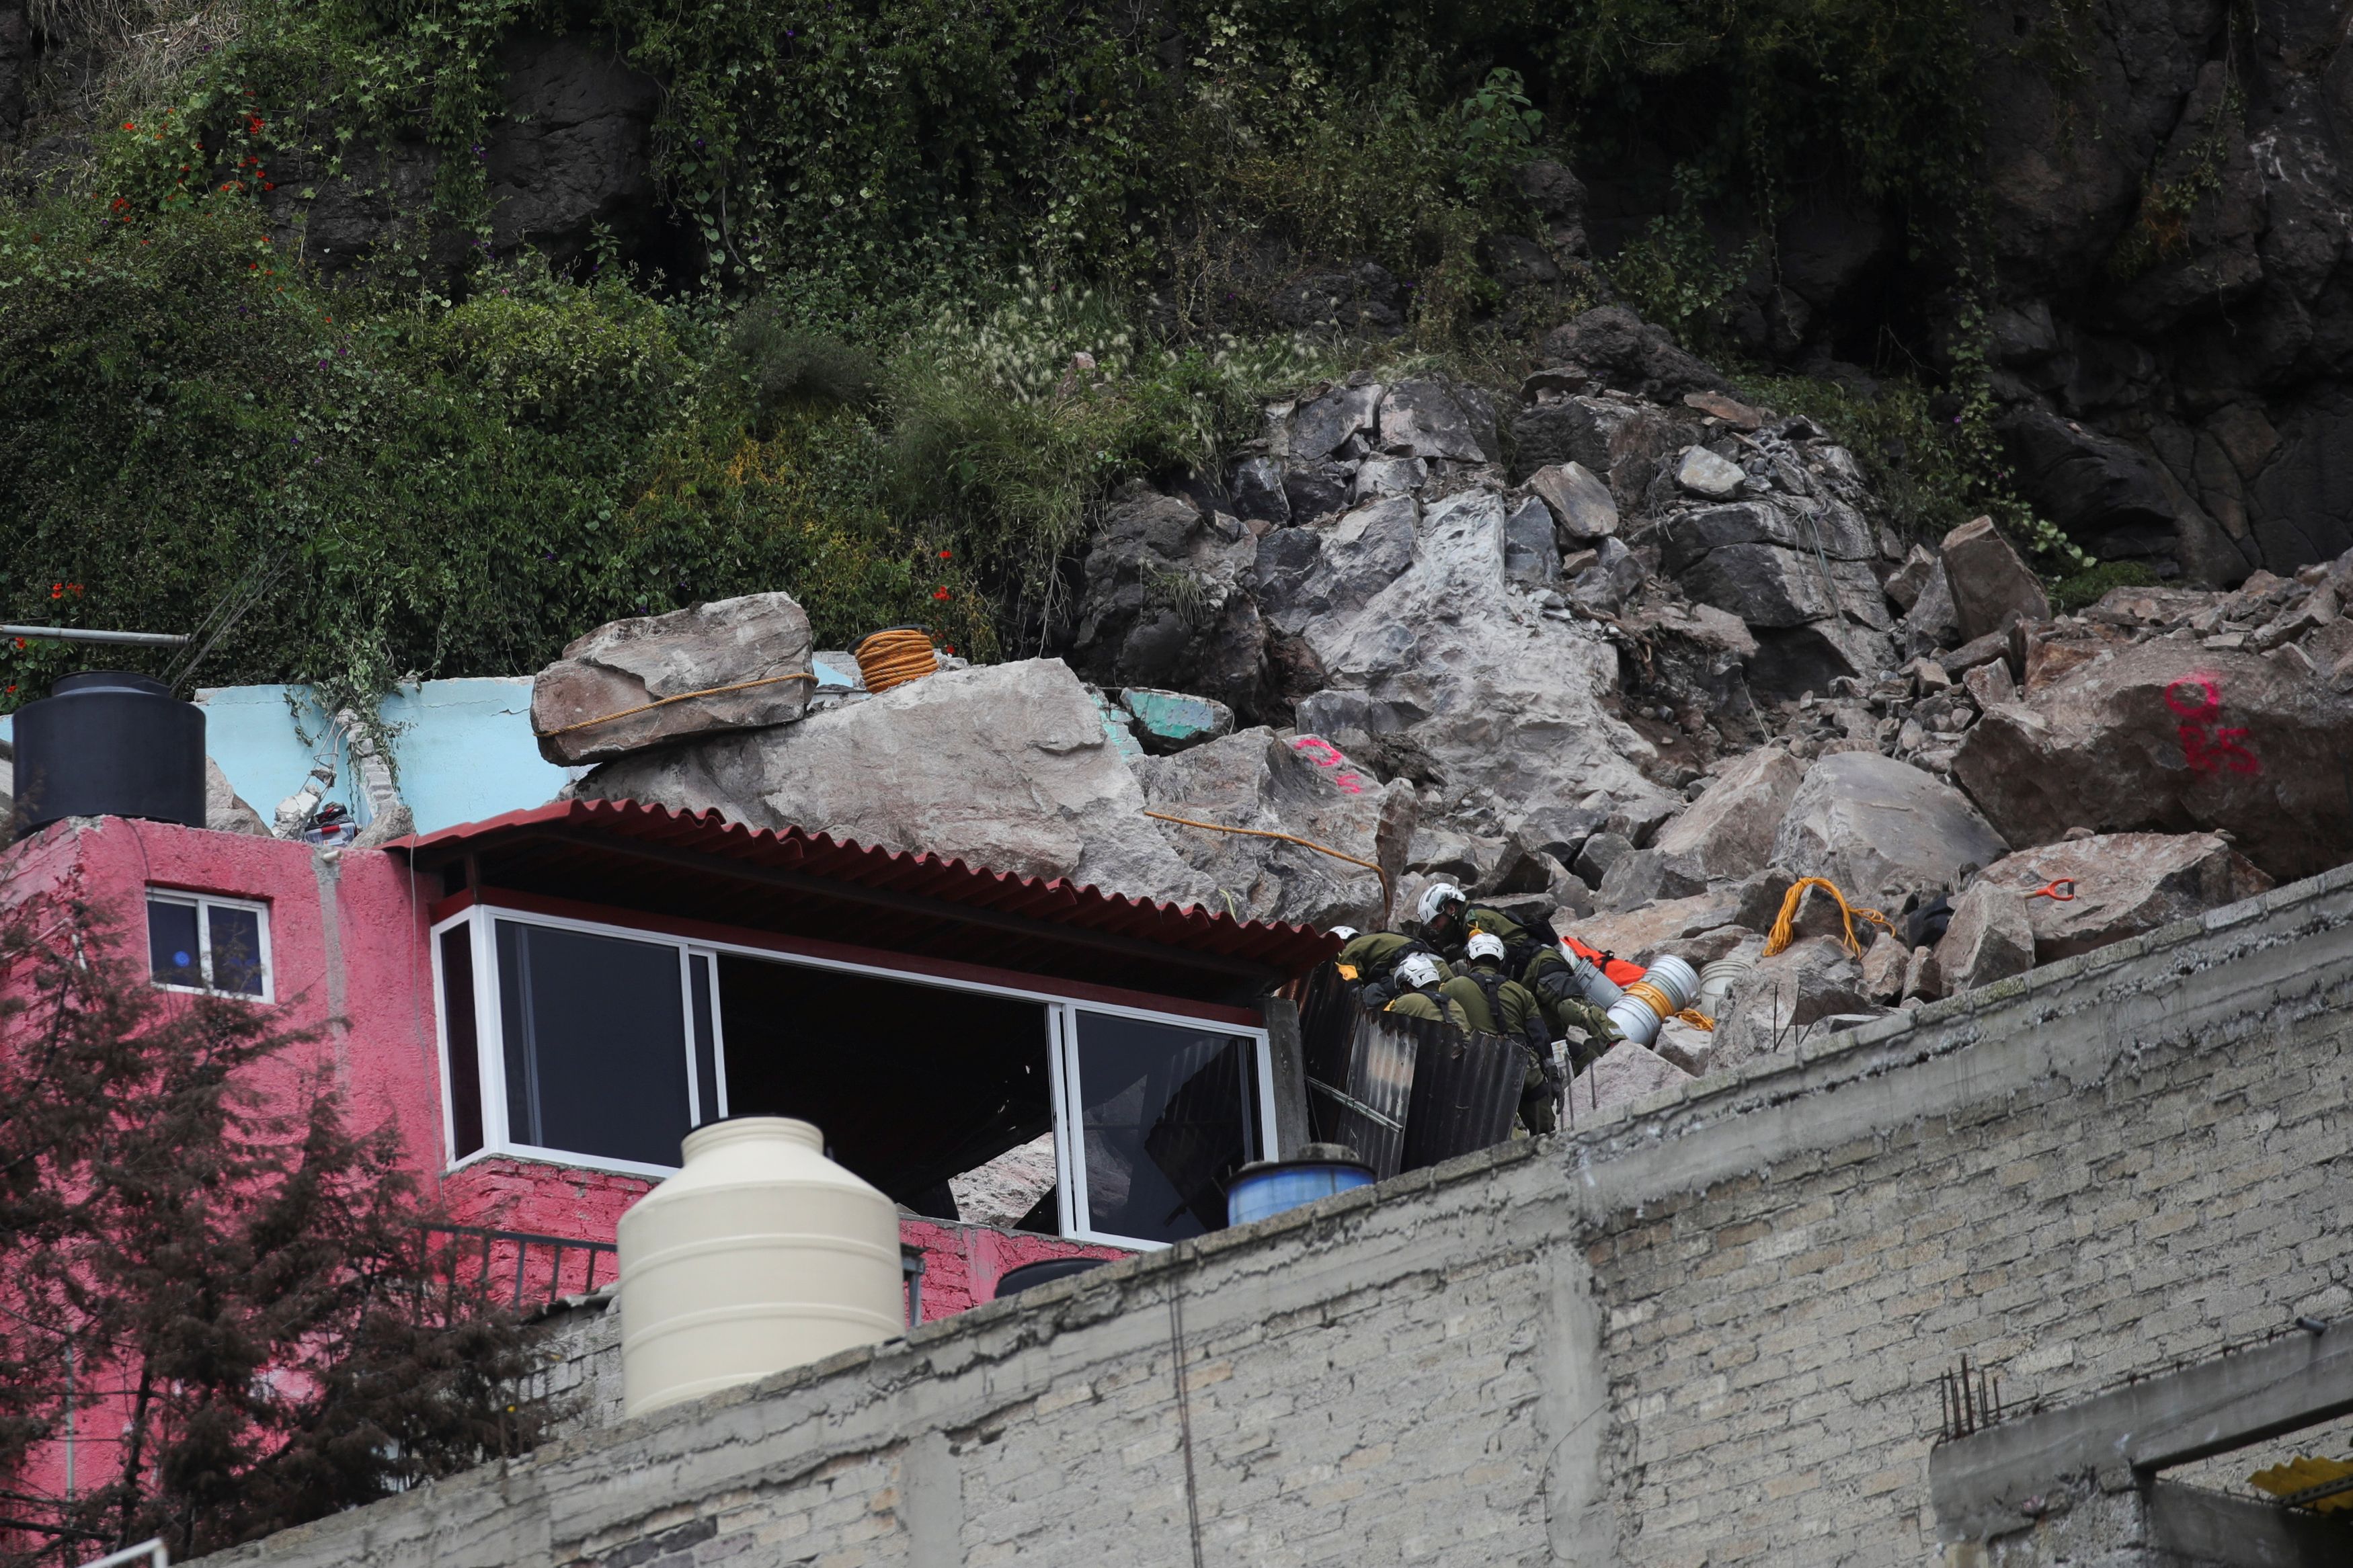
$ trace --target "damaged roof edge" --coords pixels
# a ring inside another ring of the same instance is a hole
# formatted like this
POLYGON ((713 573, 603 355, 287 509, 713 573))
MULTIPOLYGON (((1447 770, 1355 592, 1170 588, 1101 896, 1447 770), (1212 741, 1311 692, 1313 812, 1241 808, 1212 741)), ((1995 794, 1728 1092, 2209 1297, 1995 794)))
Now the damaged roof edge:
POLYGON ((701 865, 782 886, 806 879, 839 889, 860 889, 869 901, 956 907, 983 923, 1087 934, 1087 945, 1114 945, 1141 955, 1155 951, 1187 954, 1222 969, 1258 969, 1276 983, 1297 976, 1337 952, 1337 940, 1309 926, 1239 921, 1224 914, 1103 890, 1091 885, 996 871, 929 852, 895 850, 796 828, 757 829, 728 821, 716 810, 686 813, 635 801, 573 801, 557 803, 388 842, 385 847, 405 851, 420 868, 440 866, 504 843, 548 837, 594 843, 633 857, 701 865))

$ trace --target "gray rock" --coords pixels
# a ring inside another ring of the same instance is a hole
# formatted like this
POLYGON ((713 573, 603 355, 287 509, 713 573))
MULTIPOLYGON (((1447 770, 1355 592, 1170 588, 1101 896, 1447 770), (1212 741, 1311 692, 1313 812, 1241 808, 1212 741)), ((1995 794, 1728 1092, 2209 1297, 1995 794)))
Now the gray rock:
POLYGON ((1617 506, 1607 486, 1580 463, 1571 462, 1541 468, 1528 477, 1529 489, 1541 498, 1556 518, 1560 534, 1574 546, 1587 546, 1617 532, 1620 521, 1617 506))
POLYGON ((1443 386, 1428 380, 1409 380, 1390 387, 1379 405, 1377 446, 1391 456, 1425 458, 1447 458, 1474 463, 1486 461, 1462 410, 1443 386))
POLYGON ((2010 847, 1965 795, 1926 773, 1874 752, 1849 752, 1824 757, 1808 770, 1775 837, 1774 860, 1798 876, 1827 877, 1852 903, 1891 910, 1915 891, 1947 889, 2007 854, 2010 847))
POLYGON ((1134 896, 1217 906, 1215 887, 1186 863, 1149 817, 1138 778, 1118 753, 1085 687, 1060 660, 1039 659, 943 672, 794 725, 713 737, 606 763, 579 781, 579 798, 631 799, 684 811, 717 810, 731 820, 764 829, 792 826, 907 851, 929 851, 1022 876, 1068 879, 1134 896))
POLYGON ((1567 587, 1567 598, 1580 610, 1591 616, 1613 616, 1641 584, 1645 577, 1638 556, 1617 537, 1604 537, 1594 549, 1595 563, 1577 574, 1567 587))
MULTIPOLYGON (((248 802, 238 795, 217 763, 208 755, 206 759, 206 797, 205 827, 213 831, 236 833, 265 837, 273 837, 269 826, 248 802)), ((7 802, 8 781, 5 762, 0 762, 0 823, 5 823, 13 808, 7 802)))
MULTIPOLYGON (((1544 802, 1579 800, 1599 788, 1629 801, 1662 794, 1640 770, 1653 749, 1602 707, 1602 694, 1616 691, 1616 655, 1608 644, 1573 626, 1544 617, 1525 596, 1509 592, 1504 563, 1504 508, 1493 492, 1472 489, 1429 506, 1413 542, 1410 565, 1358 609, 1334 608, 1308 619, 1300 633, 1336 687, 1363 691, 1413 718, 1407 732, 1443 776, 1480 778, 1507 813, 1544 802)), ((1349 527, 1345 519, 1325 549, 1334 549, 1349 527)))
POLYGON ((787 723, 802 717, 814 682, 773 677, 809 674, 812 646, 807 616, 789 595, 775 592, 699 605, 676 612, 609 623, 567 645, 560 660, 536 675, 531 713, 542 756, 565 765, 616 757, 658 745, 702 735, 787 723), (757 681, 765 683, 707 697, 665 701, 690 693, 757 681))
POLYGON ((1675 479, 1678 485, 1691 493, 1715 500, 1725 500, 1736 494, 1746 481, 1746 475, 1739 467, 1700 446, 1693 446, 1684 451, 1676 467, 1675 479))
POLYGON ((1348 506, 1354 487, 1353 470, 1340 464, 1321 460, 1303 462, 1293 460, 1286 465, 1282 480, 1285 501, 1291 519, 1303 524, 1345 510, 1348 506))
POLYGON ((1615 1104, 1639 1100, 1692 1080, 1694 1076, 1642 1046, 1620 1040, 1573 1079, 1567 1092, 1573 1099, 1573 1114, 1588 1114, 1615 1104))
POLYGON ((1420 505, 1409 495, 1388 499, 1352 510, 1328 529, 1293 528, 1270 533, 1261 542, 1253 583, 1256 602, 1268 622, 1284 634, 1299 635, 1310 626, 1358 612, 1410 570, 1416 558, 1420 505))
POLYGON ((1997 658, 1968 668, 1963 678, 1963 683, 1980 710, 2018 700, 2018 689, 2006 660, 1997 658))
POLYGON ((1630 512, 1641 500, 1662 458, 1693 441, 1700 432, 1694 420, 1651 405, 1600 396, 1575 395, 1521 408, 1513 419, 1514 478, 1524 480, 1543 468, 1577 462, 1607 484, 1620 512, 1630 512))
POLYGON ((1664 328, 1644 323, 1624 306, 1609 306, 1588 310, 1547 335, 1542 347, 1546 363, 1575 362, 1602 375, 1610 385, 1635 392, 1655 402, 1670 404, 1690 391, 1729 391, 1721 374, 1675 345, 1664 328))
POLYGON ((1654 847, 1636 850, 1617 859, 1604 877, 1596 893, 1597 909, 1610 912, 1625 912, 1657 900, 1686 899, 1706 890, 1710 879, 1694 859, 1687 855, 1673 855, 1654 847))
MULTIPOLYGON (((1286 833, 1388 867, 1393 877, 1404 868, 1414 835, 1415 795, 1409 784, 1385 785, 1321 739, 1304 736, 1288 742, 1261 728, 1243 731, 1170 757, 1144 760, 1134 768, 1150 808, 1203 821, 1286 833)), ((1388 923, 1379 874, 1282 840, 1170 826, 1165 831, 1181 857, 1246 918, 1324 926, 1344 923, 1370 928, 1388 923)))
POLYGON ((1883 585, 1883 592, 1899 611, 1908 614, 1918 602, 1932 572, 1940 567, 1940 558, 1923 545, 1915 544, 1883 585))
POLYGON ((2245 858, 2280 882, 2310 876, 2353 858, 2353 795, 2345 784, 2346 737, 2353 734, 2353 697, 2282 658, 2201 647, 2196 640, 2162 638, 2115 648, 2055 676, 2037 675, 2022 701, 1990 709, 1968 732, 1953 765, 1956 777, 2014 845, 2051 845, 2078 825, 2104 832, 2228 831, 2245 858))
POLYGON ((1385 389, 1377 383, 1357 387, 1338 387, 1298 408, 1293 416, 1290 429, 1291 455, 1295 458, 1312 460, 1326 458, 1339 449, 1353 434, 1374 432, 1385 389))
POLYGON ((1980 879, 1954 901, 1951 921, 1936 950, 1936 963, 1945 994, 1948 996, 2031 970, 2035 962, 2033 931, 2021 895, 2011 887, 1997 887, 1980 879))
POLYGON ((2084 952, 2255 896, 2274 887, 2274 880, 2216 835, 2128 833, 2088 836, 2021 851, 1987 867, 1978 882, 2016 897, 2032 929, 2035 961, 2047 962, 2084 952), (2033 896, 2065 879, 2071 899, 2033 896))
POLYGON ((1279 526, 1289 523, 1292 514, 1284 486, 1286 475, 1282 463, 1270 457, 1252 457, 1236 464, 1229 479, 1229 489, 1235 514, 1245 521, 1266 521, 1279 526))
POLYGON ((2050 619, 2050 605, 2039 581, 1999 531, 1989 517, 1980 517, 1950 531, 1942 542, 1939 552, 1963 639, 1976 638, 1996 631, 2014 615, 2032 623, 2050 619))
POLYGON ((1868 1008, 1862 965, 1837 938, 1815 937, 1797 942, 1777 956, 1759 959, 1753 968, 1735 980, 1716 1028, 1712 1064, 1718 1071, 1761 1054, 1792 1051, 1814 1035, 1828 1018, 1868 1008))
POLYGON ((1942 562, 1939 558, 1924 577, 1918 595, 1898 627, 1895 641, 1899 649, 1909 657, 1935 652, 1962 643, 1958 616, 1942 562))
POLYGON ((1777 829, 1806 773, 1806 765, 1784 751, 1766 746, 1731 762, 1693 805, 1665 827, 1653 847, 1671 856, 1688 856, 1704 878, 1744 879, 1763 869, 1772 858, 1777 829))
POLYGON ((1636 852, 1632 842, 1620 833, 1600 832, 1588 836, 1570 865, 1579 878, 1597 888, 1605 881, 1610 869, 1625 858, 1636 852))
POLYGON ((1343 731, 1356 731, 1371 736, 1396 733, 1402 726, 1398 716, 1389 704, 1369 698, 1362 692, 1329 689, 1303 698, 1296 708, 1296 728, 1300 733, 1329 737, 1343 731))
POLYGON ((1565 866, 1573 866, 1588 838, 1602 828, 1606 813, 1588 808, 1546 805, 1533 808, 1522 820, 1515 831, 1522 843, 1547 854, 1565 866))
POLYGON ((1072 665, 1098 685, 1182 690, 1207 696, 1247 716, 1258 713, 1266 684, 1267 631, 1247 586, 1255 570, 1260 542, 1234 519, 1203 512, 1183 499, 1141 490, 1113 504, 1087 554, 1071 656, 1072 665))
POLYGON ((1491 273, 1506 291, 1547 287, 1559 281, 1560 269, 1539 244, 1523 236, 1504 234, 1488 237, 1482 244, 1491 273))
POLYGON ((1560 553, 1556 541, 1553 515, 1544 502, 1532 495, 1506 517, 1504 531, 1505 575, 1512 580, 1535 585, 1548 584, 1559 577, 1560 553))
POLYGON ((1872 1001, 1883 1005, 1901 1000, 1912 954, 1900 939, 1883 931, 1877 932, 1862 961, 1863 993, 1872 1001))
POLYGON ((1353 494, 1357 504, 1419 491, 1429 480, 1429 462, 1419 458, 1382 458, 1364 459, 1354 475, 1353 494))

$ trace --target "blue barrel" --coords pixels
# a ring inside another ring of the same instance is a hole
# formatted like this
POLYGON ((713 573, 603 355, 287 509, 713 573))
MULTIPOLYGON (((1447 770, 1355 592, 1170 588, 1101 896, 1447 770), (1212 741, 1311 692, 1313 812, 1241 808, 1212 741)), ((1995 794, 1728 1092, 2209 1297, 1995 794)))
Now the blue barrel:
POLYGON ((1358 1159, 1355 1151, 1344 1145, 1310 1144, 1302 1148, 1297 1158, 1280 1162, 1261 1162, 1244 1166, 1228 1185, 1228 1219, 1229 1226, 1250 1223, 1340 1193, 1372 1184, 1376 1177, 1371 1167, 1358 1159))

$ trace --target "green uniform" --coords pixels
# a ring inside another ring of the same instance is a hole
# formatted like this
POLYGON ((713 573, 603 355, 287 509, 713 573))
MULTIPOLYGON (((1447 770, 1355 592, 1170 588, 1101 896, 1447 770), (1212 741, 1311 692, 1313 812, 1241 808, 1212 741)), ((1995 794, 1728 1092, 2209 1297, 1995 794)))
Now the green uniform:
POLYGON ((1554 1128, 1555 1074, 1550 1071, 1550 1036, 1545 1014, 1535 994, 1507 976, 1493 960, 1481 960, 1469 966, 1441 988, 1447 996, 1461 1003, 1474 1029, 1519 1042, 1525 1058, 1521 1092, 1520 1119, 1530 1132, 1548 1131, 1554 1128))
MULTIPOLYGON (((1437 951, 1415 936, 1395 931, 1364 932, 1345 942, 1336 960, 1343 969, 1354 972, 1348 977, 1362 981, 1384 979, 1390 973, 1398 960, 1413 951, 1430 951, 1438 957, 1437 951)), ((1440 966, 1442 974, 1451 973, 1441 956, 1440 966)))
POLYGON ((1469 1033, 1470 1022, 1461 1005, 1451 997, 1427 991, 1407 991, 1388 1004, 1384 1011, 1429 1021, 1441 1023, 1469 1033))
POLYGON ((1599 1048, 1617 1037, 1616 1026, 1609 1021, 1606 1009, 1592 1004, 1575 989, 1572 965, 1558 942, 1541 931, 1531 931, 1488 906, 1471 906, 1461 916, 1460 942, 1466 944, 1470 935, 1481 931, 1492 933, 1506 943, 1507 961, 1518 965, 1518 980, 1540 1003, 1550 1037, 1565 1036, 1571 1027, 1583 1029, 1599 1048))

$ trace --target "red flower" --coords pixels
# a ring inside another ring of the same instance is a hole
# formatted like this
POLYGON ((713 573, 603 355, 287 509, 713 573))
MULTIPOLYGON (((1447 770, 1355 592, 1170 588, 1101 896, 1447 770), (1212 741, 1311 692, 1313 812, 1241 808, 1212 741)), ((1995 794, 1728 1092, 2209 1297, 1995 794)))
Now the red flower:
POLYGON ((946 560, 951 559, 951 552, 947 549, 943 549, 938 552, 938 559, 946 560))
POLYGON ((947 587, 943 586, 936 588, 933 596, 935 601, 948 601, 952 596, 947 587))

